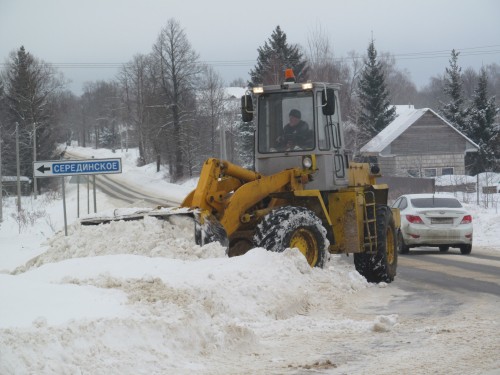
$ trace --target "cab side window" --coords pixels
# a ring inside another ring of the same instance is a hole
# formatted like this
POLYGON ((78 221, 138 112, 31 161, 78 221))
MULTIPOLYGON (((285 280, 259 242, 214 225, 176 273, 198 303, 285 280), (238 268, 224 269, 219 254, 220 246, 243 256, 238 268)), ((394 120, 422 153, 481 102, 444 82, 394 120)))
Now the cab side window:
MULTIPOLYGON (((316 109, 316 114, 318 121, 318 132, 319 150, 330 150, 331 146, 331 139, 332 137, 331 132, 331 128, 328 124, 328 118, 322 114, 322 109, 319 105, 316 109)), ((321 92, 317 92, 317 103, 321 103, 321 99, 322 97, 321 92)))

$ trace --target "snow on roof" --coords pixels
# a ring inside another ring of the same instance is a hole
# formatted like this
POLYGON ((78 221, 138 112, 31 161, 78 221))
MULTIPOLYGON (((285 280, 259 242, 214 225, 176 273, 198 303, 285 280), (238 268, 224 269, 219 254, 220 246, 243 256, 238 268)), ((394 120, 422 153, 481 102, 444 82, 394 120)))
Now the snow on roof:
POLYGON ((225 97, 228 98, 235 98, 239 100, 245 93, 247 89, 248 88, 234 87, 226 87, 225 89, 224 87, 225 93, 225 97))
POLYGON ((447 121, 430 108, 415 109, 413 105, 395 105, 397 118, 392 122, 359 150, 364 154, 379 154, 414 123, 424 115, 428 111, 436 116, 458 133, 474 146, 480 148, 474 142, 453 126, 447 121))
POLYGON ((396 105, 396 118, 385 128, 359 150, 363 153, 375 153, 377 154, 381 152, 400 135, 412 124, 418 120, 429 108, 419 109, 415 109, 413 105, 396 105))

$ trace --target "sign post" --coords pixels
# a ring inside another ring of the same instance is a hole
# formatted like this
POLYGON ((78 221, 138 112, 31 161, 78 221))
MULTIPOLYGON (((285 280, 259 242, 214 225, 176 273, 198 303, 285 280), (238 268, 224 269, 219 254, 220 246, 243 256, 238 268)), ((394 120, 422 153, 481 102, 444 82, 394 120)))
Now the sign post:
MULTIPOLYGON (((63 187, 63 204, 65 228, 65 234, 67 237, 66 210, 64 178, 66 176, 94 175, 94 190, 95 188, 95 175, 100 174, 113 174, 122 173, 122 169, 121 158, 111 158, 109 159, 70 160, 44 161, 39 161, 33 162, 34 178, 53 177, 62 177, 63 187)), ((94 211, 96 211, 95 192, 94 194, 94 211)))

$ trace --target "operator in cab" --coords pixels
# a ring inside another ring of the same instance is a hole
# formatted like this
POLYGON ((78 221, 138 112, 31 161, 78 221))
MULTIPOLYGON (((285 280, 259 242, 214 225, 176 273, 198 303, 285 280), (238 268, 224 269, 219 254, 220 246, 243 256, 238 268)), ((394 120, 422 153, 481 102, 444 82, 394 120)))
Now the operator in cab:
POLYGON ((295 149, 306 149, 311 147, 313 141, 311 132, 307 123, 301 119, 301 112, 296 109, 292 109, 289 113, 289 122, 283 129, 283 134, 278 137, 276 141, 276 146, 280 149, 290 150, 295 149))

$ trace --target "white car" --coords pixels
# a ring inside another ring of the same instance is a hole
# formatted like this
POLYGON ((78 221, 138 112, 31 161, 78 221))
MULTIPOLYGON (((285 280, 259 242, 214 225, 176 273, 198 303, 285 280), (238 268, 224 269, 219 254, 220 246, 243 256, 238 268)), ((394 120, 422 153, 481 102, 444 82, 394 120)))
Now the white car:
POLYGON ((410 248, 419 246, 438 247, 441 252, 446 252, 451 247, 458 247, 462 254, 470 254, 472 249, 473 231, 472 217, 457 199, 451 196, 430 194, 410 194, 400 196, 391 207, 399 208, 401 217, 401 226, 398 236, 398 251, 403 254, 408 253, 410 248))

